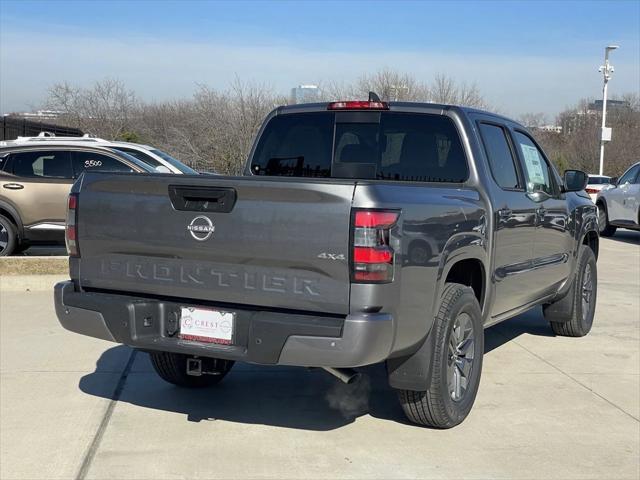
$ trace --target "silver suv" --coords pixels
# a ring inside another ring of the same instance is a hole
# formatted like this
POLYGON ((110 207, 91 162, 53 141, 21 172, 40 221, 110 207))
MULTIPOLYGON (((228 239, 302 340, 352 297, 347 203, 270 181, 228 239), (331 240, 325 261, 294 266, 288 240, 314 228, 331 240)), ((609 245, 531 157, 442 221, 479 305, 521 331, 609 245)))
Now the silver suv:
POLYGON ((598 193, 596 200, 596 204, 598 208, 600 234, 603 236, 611 236, 615 233, 617 228, 624 228, 636 230, 640 230, 640 161, 630 167, 619 179, 613 178, 610 186, 606 187, 598 193))
POLYGON ((15 140, 6 142, 0 142, 9 145, 26 145, 51 146, 64 144, 65 145, 78 145, 106 147, 128 154, 149 165, 157 171, 161 173, 190 174, 195 174, 199 173, 165 152, 152 146, 130 142, 112 141, 87 135, 80 137, 60 137, 43 131, 42 133, 34 137, 19 137, 15 140))

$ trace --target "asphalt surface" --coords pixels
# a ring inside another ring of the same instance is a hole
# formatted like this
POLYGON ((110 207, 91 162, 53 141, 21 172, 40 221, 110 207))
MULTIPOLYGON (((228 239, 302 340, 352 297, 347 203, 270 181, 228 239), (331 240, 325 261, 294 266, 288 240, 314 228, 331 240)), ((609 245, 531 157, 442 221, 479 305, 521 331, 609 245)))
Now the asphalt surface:
POLYGON ((205 391, 184 391, 162 382, 152 370, 147 355, 125 347, 65 332, 55 318, 49 286, 54 278, 0 277, 0 479, 110 478, 144 479, 205 478, 595 478, 636 479, 640 477, 640 233, 620 231, 613 239, 601 239, 598 304, 592 333, 583 339, 556 338, 538 309, 486 330, 486 355, 479 395, 471 415, 461 426, 444 432, 408 425, 380 367, 367 368, 365 382, 351 389, 322 371, 237 365, 219 386, 205 391))

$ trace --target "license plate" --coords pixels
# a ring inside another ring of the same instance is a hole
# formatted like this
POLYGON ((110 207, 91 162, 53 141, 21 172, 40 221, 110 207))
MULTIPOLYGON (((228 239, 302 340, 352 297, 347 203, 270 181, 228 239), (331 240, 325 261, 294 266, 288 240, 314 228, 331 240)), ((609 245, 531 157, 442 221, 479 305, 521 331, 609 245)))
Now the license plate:
POLYGON ((235 317, 235 313, 191 307, 181 307, 180 332, 180 339, 209 343, 228 344, 232 344, 235 317))

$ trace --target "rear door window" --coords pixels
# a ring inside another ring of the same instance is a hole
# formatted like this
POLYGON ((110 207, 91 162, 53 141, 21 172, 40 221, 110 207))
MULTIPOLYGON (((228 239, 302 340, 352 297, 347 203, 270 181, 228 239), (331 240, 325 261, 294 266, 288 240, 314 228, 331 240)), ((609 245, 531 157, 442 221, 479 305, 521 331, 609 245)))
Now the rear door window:
POLYGON ((58 178, 69 179, 73 177, 69 151, 53 150, 51 151, 36 151, 20 152, 11 154, 13 166, 13 172, 16 176, 28 178, 58 178))
POLYGON ((254 174, 312 177, 322 177, 433 182, 464 182, 468 176, 468 167, 458 133, 451 119, 440 115, 379 112, 356 116, 351 113, 316 112, 300 114, 288 114, 274 117, 266 127, 257 146, 251 167, 254 174), (362 122, 353 120, 362 117, 362 122))
POLYGON ((497 125, 484 123, 480 123, 480 130, 491 171, 496 182, 502 189, 517 189, 520 187, 515 162, 511 148, 507 139, 505 130, 501 127, 497 125))
POLYGON ((97 153, 86 151, 74 151, 72 154, 74 171, 76 175, 79 175, 85 171, 97 171, 120 172, 135 172, 132 168, 126 164, 109 156, 97 153))

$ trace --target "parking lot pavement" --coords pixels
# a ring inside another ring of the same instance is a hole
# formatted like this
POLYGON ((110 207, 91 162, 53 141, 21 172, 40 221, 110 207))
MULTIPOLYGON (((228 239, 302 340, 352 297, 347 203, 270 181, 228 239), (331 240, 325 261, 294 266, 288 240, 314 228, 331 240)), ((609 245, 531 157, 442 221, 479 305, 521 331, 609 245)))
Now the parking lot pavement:
POLYGON ((204 391, 184 391, 163 383, 152 371, 147 355, 120 346, 62 331, 54 316, 51 291, 10 287, 6 278, 0 278, 0 407, 0 478, 366 478, 639 478, 640 469, 640 234, 622 231, 612 239, 601 239, 598 304, 592 333, 583 339, 555 338, 538 308, 486 331, 486 354, 479 396, 470 417, 461 426, 444 432, 408 425, 380 366, 366 368, 366 381, 354 387, 344 386, 322 371, 237 365, 220 386, 204 391))

